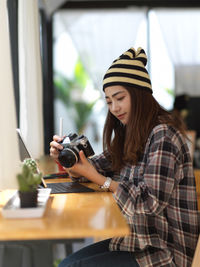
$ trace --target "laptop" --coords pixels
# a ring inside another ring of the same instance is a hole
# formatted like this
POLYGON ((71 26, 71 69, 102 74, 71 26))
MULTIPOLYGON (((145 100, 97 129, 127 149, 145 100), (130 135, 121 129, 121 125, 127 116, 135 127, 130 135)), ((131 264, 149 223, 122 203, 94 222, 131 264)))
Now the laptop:
MULTIPOLYGON (((94 192, 94 190, 83 185, 77 182, 68 182, 50 183, 46 183, 44 179, 46 177, 44 176, 41 181, 40 188, 51 188, 51 194, 64 193, 73 193, 90 192, 94 192)), ((19 128, 16 129, 17 132, 19 148, 20 158, 21 161, 22 163, 25 158, 33 158, 28 150, 23 137, 21 133, 19 128)), ((57 174, 52 174, 52 177, 56 177, 60 175, 57 174)), ((39 172, 40 172, 39 168, 37 165, 38 171, 39 172)), ((51 176, 51 174, 46 176, 48 177, 47 178, 51 176)))

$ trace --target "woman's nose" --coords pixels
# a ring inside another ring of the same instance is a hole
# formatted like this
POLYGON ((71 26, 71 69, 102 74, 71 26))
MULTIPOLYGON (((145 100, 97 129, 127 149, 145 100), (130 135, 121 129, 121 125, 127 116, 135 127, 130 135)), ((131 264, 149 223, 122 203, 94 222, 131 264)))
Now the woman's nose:
POLYGON ((112 105, 111 110, 112 108, 112 112, 116 112, 119 111, 120 108, 117 102, 113 102, 112 105))

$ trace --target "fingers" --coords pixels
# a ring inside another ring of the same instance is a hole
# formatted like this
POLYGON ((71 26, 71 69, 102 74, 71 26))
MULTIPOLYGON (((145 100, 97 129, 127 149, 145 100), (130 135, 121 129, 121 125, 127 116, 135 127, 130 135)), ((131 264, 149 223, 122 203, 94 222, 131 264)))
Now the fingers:
POLYGON ((50 148, 53 148, 58 150, 62 150, 63 148, 63 146, 57 142, 56 141, 52 141, 50 144, 50 148))
POLYGON ((62 150, 63 148, 63 146, 57 142, 63 141, 62 140, 62 138, 56 135, 53 136, 53 140, 54 141, 50 142, 50 156, 54 158, 55 159, 57 159, 59 154, 59 150, 62 150))
POLYGON ((61 142, 63 138, 57 135, 55 135, 53 136, 53 140, 54 141, 50 142, 50 147, 53 148, 57 149, 58 150, 62 150, 63 148, 61 144, 58 142, 61 142))
POLYGON ((79 153, 80 158, 83 163, 86 161, 87 161, 87 159, 83 151, 81 150, 79 153))
POLYGON ((51 147, 50 150, 50 156, 55 159, 57 159, 59 154, 58 150, 55 148, 51 147))
POLYGON ((53 138, 53 140, 57 142, 61 142, 63 138, 57 135, 54 135, 53 138))

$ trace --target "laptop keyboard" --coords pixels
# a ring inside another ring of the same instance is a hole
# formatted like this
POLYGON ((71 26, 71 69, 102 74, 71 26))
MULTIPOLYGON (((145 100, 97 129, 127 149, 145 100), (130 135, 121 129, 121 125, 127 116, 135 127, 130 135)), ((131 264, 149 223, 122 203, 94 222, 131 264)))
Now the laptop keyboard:
POLYGON ((94 190, 83 185, 77 182, 65 182, 61 183, 47 183, 47 188, 51 188, 51 194, 62 193, 73 193, 90 192, 94 192, 94 190))

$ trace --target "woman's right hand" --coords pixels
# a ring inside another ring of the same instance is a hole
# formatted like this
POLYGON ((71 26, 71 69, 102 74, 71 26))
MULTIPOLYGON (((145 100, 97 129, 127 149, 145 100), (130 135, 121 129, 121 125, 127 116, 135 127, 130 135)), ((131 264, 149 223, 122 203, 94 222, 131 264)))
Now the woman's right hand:
POLYGON ((60 144, 58 143, 60 142, 64 139, 63 138, 57 135, 55 135, 53 136, 53 140, 50 144, 50 155, 53 159, 57 160, 58 159, 59 151, 63 149, 63 146, 60 144))

